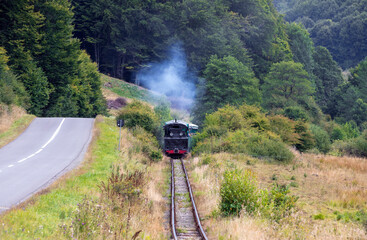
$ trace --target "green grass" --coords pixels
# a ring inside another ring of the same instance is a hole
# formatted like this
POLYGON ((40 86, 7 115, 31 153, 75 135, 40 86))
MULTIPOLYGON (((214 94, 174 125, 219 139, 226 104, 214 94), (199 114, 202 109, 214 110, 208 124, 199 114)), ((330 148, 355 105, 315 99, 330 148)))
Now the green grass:
POLYGON ((97 121, 96 125, 100 133, 95 142, 93 142, 92 157, 93 161, 89 161, 85 162, 82 168, 72 172, 70 177, 66 180, 60 180, 56 183, 57 187, 52 187, 48 194, 37 195, 27 202, 35 204, 30 204, 24 208, 15 209, 4 215, 0 216, 0 239, 60 239, 62 236, 59 230, 59 226, 70 218, 72 212, 76 209, 77 203, 81 202, 86 195, 89 198, 97 198, 98 190, 97 184, 101 181, 106 180, 112 165, 119 160, 119 154, 116 148, 118 137, 118 132, 115 127, 115 122, 113 118, 106 118, 101 122, 97 121))
POLYGON ((123 97, 145 101, 150 103, 157 104, 163 102, 168 102, 167 98, 163 95, 158 94, 132 84, 130 84, 122 80, 114 78, 104 75, 102 75, 101 80, 102 80, 103 88, 110 90, 120 96, 123 97), (110 83, 112 87, 107 87, 105 83, 110 83))
POLYGON ((14 121, 14 122, 10 128, 6 131, 0 134, 0 148, 4 146, 13 140, 20 134, 25 130, 35 117, 34 115, 26 115, 22 117, 14 121))

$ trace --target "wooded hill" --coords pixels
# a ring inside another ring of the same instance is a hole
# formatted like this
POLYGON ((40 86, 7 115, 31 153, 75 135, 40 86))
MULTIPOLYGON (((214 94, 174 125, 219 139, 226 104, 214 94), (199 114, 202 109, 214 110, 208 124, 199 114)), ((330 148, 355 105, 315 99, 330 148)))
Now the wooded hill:
POLYGON ((4 0, 0 6, 0 102, 7 104, 18 104, 26 108, 29 112, 38 116, 44 116, 93 117, 104 112, 105 106, 100 87, 100 78, 96 66, 85 52, 80 49, 80 42, 72 36, 73 30, 73 15, 70 2, 66 0, 57 1, 47 0, 20 0, 16 1, 4 0))
POLYGON ((367 2, 364 0, 324 0, 320 1, 316 0, 274 0, 274 3, 279 11, 285 14, 285 19, 290 22, 298 22, 303 24, 311 34, 311 37, 316 45, 326 47, 331 53, 333 57, 340 65, 344 70, 355 66, 367 56, 367 2))
POLYGON ((158 62, 166 58, 167 48, 179 42, 187 57, 189 69, 198 75, 196 105, 192 111, 196 123, 202 123, 206 113, 210 113, 227 104, 239 106, 243 103, 256 105, 273 114, 286 114, 319 124, 326 119, 325 113, 342 125, 350 121, 362 131, 367 120, 367 60, 363 60, 352 70, 347 80, 343 79, 339 65, 325 47, 315 45, 307 29, 300 24, 286 22, 270 0, 194 0, 176 1, 170 0, 130 1, 112 0, 44 0, 20 1, 6 1, 1 6, 1 34, 0 41, 2 61, 2 74, 8 77, 2 78, 2 91, 18 95, 2 101, 23 103, 30 112, 44 116, 92 116, 103 111, 104 105, 99 88, 100 80, 96 69, 108 75, 133 82, 136 73, 148 67, 150 62, 158 62), (92 63, 80 47, 86 50, 96 64, 92 63))

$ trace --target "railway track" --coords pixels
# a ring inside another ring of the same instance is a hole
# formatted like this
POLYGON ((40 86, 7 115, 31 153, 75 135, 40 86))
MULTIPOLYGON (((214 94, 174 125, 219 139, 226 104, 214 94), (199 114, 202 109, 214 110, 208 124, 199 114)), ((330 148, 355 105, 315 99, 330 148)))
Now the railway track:
POLYGON ((187 174, 185 167, 181 159, 171 159, 171 217, 172 239, 190 239, 195 240, 208 239, 205 234, 201 225, 200 219, 195 204, 192 191, 187 174))

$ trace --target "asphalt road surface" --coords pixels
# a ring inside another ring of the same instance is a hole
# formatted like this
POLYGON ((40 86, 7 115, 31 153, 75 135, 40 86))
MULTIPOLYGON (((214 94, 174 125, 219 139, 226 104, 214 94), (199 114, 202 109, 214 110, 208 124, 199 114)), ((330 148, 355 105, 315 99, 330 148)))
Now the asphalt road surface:
POLYGON ((9 209, 13 206, 25 200, 33 194, 47 186, 58 177, 78 165, 82 160, 89 144, 92 133, 94 119, 70 118, 36 118, 30 125, 17 139, 0 149, 0 212, 9 209))

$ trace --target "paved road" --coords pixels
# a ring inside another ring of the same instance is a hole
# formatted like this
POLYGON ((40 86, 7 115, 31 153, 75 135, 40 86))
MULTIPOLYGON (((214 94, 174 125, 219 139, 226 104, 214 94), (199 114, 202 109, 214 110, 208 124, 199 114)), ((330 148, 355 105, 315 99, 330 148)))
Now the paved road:
POLYGON ((91 138, 94 119, 68 118, 36 118, 26 130, 14 141, 0 149, 0 212, 5 210, 25 200, 33 194, 45 187, 62 174, 76 166, 83 158, 91 138))

